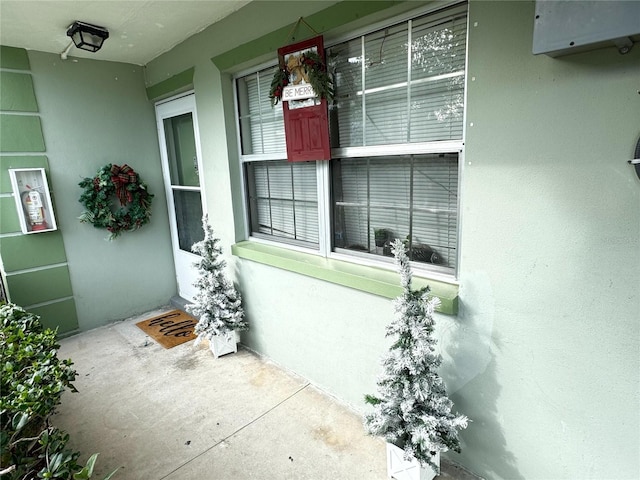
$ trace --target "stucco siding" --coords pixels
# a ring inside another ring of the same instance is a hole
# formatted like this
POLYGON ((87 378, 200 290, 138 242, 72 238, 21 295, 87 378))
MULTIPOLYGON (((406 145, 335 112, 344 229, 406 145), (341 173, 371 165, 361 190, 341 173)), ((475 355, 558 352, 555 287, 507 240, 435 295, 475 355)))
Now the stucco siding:
POLYGON ((167 304, 176 291, 176 281, 172 258, 166 201, 161 170, 154 111, 146 96, 142 67, 120 63, 70 58, 64 61, 57 55, 40 52, 28 52, 41 114, 44 119, 43 128, 56 204, 56 215, 63 238, 78 315, 79 329, 86 330, 167 304), (125 233, 113 241, 106 241, 108 232, 80 222, 78 218, 84 209, 79 200, 82 190, 77 184, 85 177, 93 177, 101 166, 109 163, 132 166, 154 195, 151 222, 139 230, 125 233))

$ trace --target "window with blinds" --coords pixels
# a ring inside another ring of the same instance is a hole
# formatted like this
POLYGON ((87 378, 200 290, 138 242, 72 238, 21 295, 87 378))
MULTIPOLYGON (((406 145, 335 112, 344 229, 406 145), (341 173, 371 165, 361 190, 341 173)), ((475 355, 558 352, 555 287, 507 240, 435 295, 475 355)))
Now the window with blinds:
POLYGON ((427 154, 402 156, 338 159, 332 166, 332 184, 334 195, 334 248, 391 257, 391 244, 396 238, 403 239, 411 260, 431 264, 441 268, 454 269, 456 264, 457 222, 458 154, 427 154))
POLYGON ((324 255, 333 252, 379 261, 391 256, 390 244, 396 237, 404 240, 412 260, 430 269, 450 274, 456 270, 458 235, 458 166, 463 144, 463 128, 467 15, 467 4, 458 4, 333 45, 326 50, 328 67, 333 76, 336 94, 329 107, 332 160, 328 162, 287 163, 282 108, 271 106, 268 94, 276 65, 236 79, 239 130, 251 235, 319 249, 321 245, 327 245, 324 255), (330 231, 320 231, 320 217, 329 219, 330 231))
POLYGON ((332 144, 333 148, 412 143, 462 139, 466 40, 466 7, 459 7, 396 25, 330 48, 327 53, 330 68, 335 74, 336 97, 331 107, 331 114, 338 126, 332 125, 332 144))
POLYGON ((286 149, 284 129, 283 111, 280 106, 272 107, 269 95, 270 85, 276 70, 274 66, 240 78, 236 80, 238 113, 238 118, 240 129, 240 137, 241 151, 243 155, 254 155, 280 153, 286 158, 286 149))
POLYGON ((284 161, 264 161, 250 162, 246 164, 246 172, 250 223, 252 235, 274 237, 284 241, 317 248, 319 234, 316 165, 312 162, 288 162, 284 161))
POLYGON ((331 109, 332 127, 332 146, 339 152, 351 152, 350 147, 362 147, 356 152, 366 152, 366 157, 349 158, 346 154, 332 162, 333 247, 336 251, 361 256, 392 256, 390 244, 397 238, 403 240, 412 260, 445 272, 455 273, 457 255, 458 193, 458 152, 428 154, 432 142, 447 141, 462 145, 463 129, 466 36, 466 6, 460 6, 398 24, 332 47, 328 53, 331 69, 336 72, 336 97, 331 109), (401 145, 406 155, 388 156, 389 145, 401 145), (417 154, 410 154, 413 147, 417 154))
POLYGON ((310 162, 287 163, 283 116, 281 106, 272 107, 269 98, 269 89, 276 67, 271 67, 237 79, 236 84, 240 139, 249 212, 249 225, 252 236, 266 238, 317 249, 319 240, 317 176, 315 163, 310 162), (271 160, 262 160, 266 155, 271 160))

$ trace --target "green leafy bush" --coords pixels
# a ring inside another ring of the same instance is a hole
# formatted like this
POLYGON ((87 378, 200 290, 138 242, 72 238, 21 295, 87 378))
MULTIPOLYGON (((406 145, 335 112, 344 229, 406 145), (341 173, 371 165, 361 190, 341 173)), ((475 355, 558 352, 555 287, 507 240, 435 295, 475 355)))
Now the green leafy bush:
POLYGON ((49 418, 60 403, 64 389, 76 390, 72 383, 77 375, 70 360, 60 360, 57 356, 56 332, 43 327, 37 315, 30 313, 13 304, 0 305, 0 362, 2 370, 0 385, 0 474, 5 480, 32 479, 90 479, 97 454, 92 457, 84 468, 77 463, 80 454, 67 448, 68 434, 50 425, 49 418))

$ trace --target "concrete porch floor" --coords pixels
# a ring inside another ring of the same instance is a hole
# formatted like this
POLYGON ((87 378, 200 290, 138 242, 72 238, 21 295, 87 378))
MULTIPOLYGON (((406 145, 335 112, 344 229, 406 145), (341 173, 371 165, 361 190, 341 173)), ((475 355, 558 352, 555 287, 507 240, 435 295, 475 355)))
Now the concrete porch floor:
MULTIPOLYGON (((163 313, 168 307, 60 340, 59 357, 72 359, 78 374, 75 383, 78 393, 66 392, 52 423, 70 433, 70 446, 82 452, 81 462, 94 452, 100 452, 93 478, 100 479, 109 472, 119 467, 115 480, 262 479, 359 479, 382 480, 387 478, 384 441, 366 435, 359 416, 307 382, 247 350, 214 359, 205 341, 196 348, 189 342, 167 350, 148 337, 134 323, 163 313)), ((443 462, 440 480, 469 480, 477 478, 459 467, 443 462)))

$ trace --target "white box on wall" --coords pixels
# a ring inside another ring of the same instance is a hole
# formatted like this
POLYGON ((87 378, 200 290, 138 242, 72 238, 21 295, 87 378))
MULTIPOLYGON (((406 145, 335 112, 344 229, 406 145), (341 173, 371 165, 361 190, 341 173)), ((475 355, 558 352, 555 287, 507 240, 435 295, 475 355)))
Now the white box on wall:
POLYGON ((44 168, 23 168, 19 169, 9 169, 12 188, 22 232, 26 234, 49 232, 57 230, 57 226, 46 175, 44 168))
POLYGON ((606 1, 580 0, 537 0, 535 6, 535 14, 532 52, 536 54, 545 54, 555 57, 614 45, 623 53, 629 52, 634 43, 640 42, 640 1, 610 0, 606 1))

